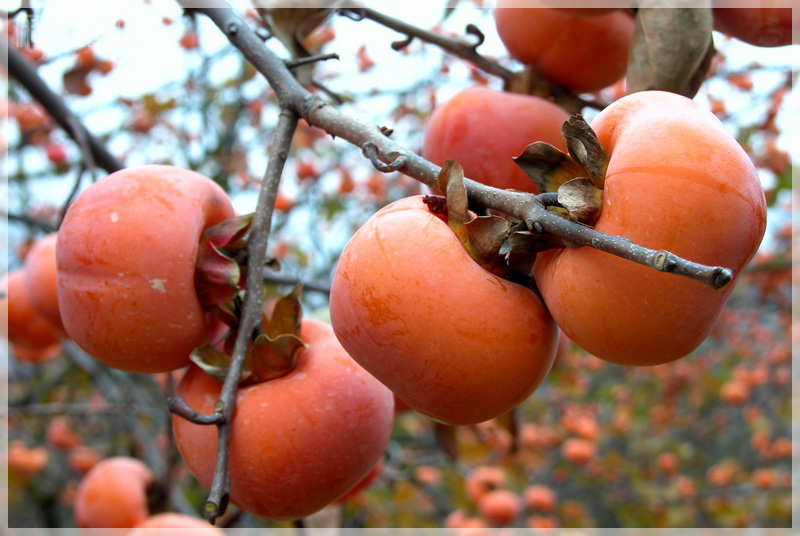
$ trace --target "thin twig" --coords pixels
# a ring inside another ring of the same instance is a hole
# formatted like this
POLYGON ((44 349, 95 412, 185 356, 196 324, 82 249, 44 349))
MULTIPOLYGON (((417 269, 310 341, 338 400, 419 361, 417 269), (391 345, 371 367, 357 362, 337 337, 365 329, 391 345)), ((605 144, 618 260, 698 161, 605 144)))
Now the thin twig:
POLYGON ((77 416, 96 415, 114 415, 134 411, 141 414, 150 415, 155 411, 163 411, 163 408, 153 405, 137 405, 133 407, 129 404, 118 404, 98 406, 93 404, 83 403, 48 403, 44 404, 9 404, 8 411, 13 414, 19 414, 33 416, 49 417, 56 415, 73 415, 77 416))
POLYGON ((261 307, 263 278, 260 269, 264 264, 271 226, 272 215, 282 172, 288 155, 291 142, 299 118, 294 110, 283 104, 270 148, 268 165, 261 189, 247 245, 248 255, 248 274, 242 314, 230 366, 214 411, 223 415, 223 421, 218 426, 218 439, 215 471, 209 496, 204 506, 205 517, 212 523, 225 512, 229 498, 230 484, 229 457, 231 427, 238 385, 252 332, 261 319, 261 307))
POLYGON ((327 53, 298 59, 286 62, 286 66, 290 69, 293 69, 307 64, 334 59, 339 60, 340 56, 336 53, 327 53))
POLYGON ((59 220, 58 227, 60 228, 69 207, 79 190, 83 175, 86 170, 86 166, 85 164, 80 167, 76 176, 72 187, 66 199, 65 199, 59 212, 59 220))
POLYGON ((187 402, 183 398, 176 396, 170 396, 167 401, 168 409, 170 413, 177 415, 190 422, 201 425, 206 425, 219 424, 224 420, 221 413, 215 413, 210 415, 206 415, 199 413, 189 406, 187 402))
POLYGON ((76 142, 83 152, 91 153, 91 157, 87 159, 84 154, 84 161, 87 165, 87 169, 91 169, 95 164, 110 173, 123 169, 124 165, 108 152, 102 144, 92 135, 88 131, 66 105, 61 97, 52 91, 44 81, 39 76, 34 67, 19 51, 12 47, 3 39, 0 43, 0 58, 10 75, 22 85, 28 92, 55 120, 76 142), (89 147, 89 151, 84 151, 84 147, 89 147))
POLYGON ((49 222, 29 216, 15 213, 4 213, 0 212, 0 216, 7 218, 10 221, 20 222, 33 227, 37 227, 46 232, 53 232, 58 228, 50 222, 49 222))
POLYGON ((273 274, 264 274, 264 282, 272 284, 281 285, 294 286, 301 283, 304 292, 310 291, 325 294, 330 294, 331 288, 330 283, 326 283, 303 280, 294 277, 286 276, 280 276, 273 274))
MULTIPOLYGON (((369 19, 386 27, 405 34, 410 37, 415 37, 429 43, 433 44, 454 55, 470 62, 483 71, 508 81, 513 75, 513 71, 495 61, 476 52, 477 44, 454 39, 438 33, 423 29, 369 8, 344 9, 343 12, 351 13, 355 12, 358 16, 369 19)), ((402 42, 410 44, 410 38, 402 42)))

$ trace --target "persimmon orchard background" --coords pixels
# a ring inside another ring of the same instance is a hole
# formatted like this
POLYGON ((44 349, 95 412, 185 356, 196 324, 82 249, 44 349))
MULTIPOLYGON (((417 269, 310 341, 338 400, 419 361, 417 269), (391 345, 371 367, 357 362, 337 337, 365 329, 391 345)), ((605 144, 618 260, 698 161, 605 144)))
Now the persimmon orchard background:
MULTIPOLYGON (((411 412, 398 413, 383 472, 365 491, 326 515, 345 526, 398 527, 439 526, 458 509, 467 517, 479 515, 470 497, 482 477, 521 496, 530 485, 543 485, 555 493, 554 505, 525 506, 511 526, 564 527, 789 526, 791 522, 791 344, 798 335, 791 318, 791 147, 797 147, 800 98, 792 87, 798 47, 757 48, 715 33, 717 53, 710 76, 695 99, 717 115, 755 161, 770 204, 767 235, 758 255, 742 276, 709 339, 691 355, 672 364, 640 369, 610 365, 569 344, 543 385, 517 411, 516 428, 505 418, 453 430, 411 412)), ((114 7, 49 1, 34 5, 33 48, 23 49, 47 83, 125 166, 164 163, 198 170, 226 188, 240 213, 253 209, 279 107, 272 91, 205 16, 188 17, 174 1, 145 0, 114 7)), ((8 357, 9 527, 73 527, 71 503, 78 480, 95 457, 132 454, 150 465, 167 491, 157 507, 197 514, 207 494, 187 472, 171 443, 165 400, 170 385, 164 375, 134 375, 108 369, 67 346, 45 362, 32 364, 11 352, 8 357)), ((381 205, 427 189, 405 175, 377 173, 358 149, 302 124, 295 135, 274 218, 268 254, 281 262, 278 277, 310 283, 305 295, 308 316, 327 319, 327 289, 338 255, 353 232, 381 205)), ((349 113, 394 129, 393 139, 419 153, 425 122, 434 107, 465 87, 483 83, 499 90, 501 81, 417 38, 399 52, 390 46, 404 36, 370 21, 334 16, 307 41, 341 58, 318 64, 313 79, 349 113)), ((12 78, 2 105, 2 168, 7 176, 8 269, 18 267, 30 243, 55 227, 73 190, 82 190, 105 173, 82 168, 80 149, 12 78)), ((478 51, 513 68, 494 28, 489 2, 463 0, 451 11, 440 1, 414 9, 399 3, 375 3, 375 7, 417 26, 459 37, 470 22, 487 36, 478 51)), ((223 521, 233 527, 282 526, 234 509, 223 521)), ((21 44, 25 14, 5 26, 11 44, 21 44)), ((617 84, 590 97, 609 102, 625 93, 617 84)), ((266 44, 286 57, 276 38, 266 44)), ((275 285, 275 295, 289 287, 275 285)))

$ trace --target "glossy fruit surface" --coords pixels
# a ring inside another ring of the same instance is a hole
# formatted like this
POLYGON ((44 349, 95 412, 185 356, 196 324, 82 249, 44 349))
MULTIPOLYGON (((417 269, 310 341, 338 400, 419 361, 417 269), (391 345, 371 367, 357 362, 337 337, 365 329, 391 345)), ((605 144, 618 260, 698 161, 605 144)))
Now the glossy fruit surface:
POLYGON ((34 244, 25 259, 24 266, 26 288, 31 304, 37 312, 58 328, 63 331, 63 327, 58 300, 56 256, 56 249, 57 233, 51 233, 44 237, 34 244))
MULTIPOLYGON (((388 442, 394 417, 392 393, 353 361, 338 342, 329 326, 313 320, 303 320, 300 336, 310 347, 299 351, 297 367, 287 376, 239 389, 231 436, 230 466, 231 474, 231 501, 245 510, 270 519, 298 519, 317 511, 344 494, 367 475, 381 457, 388 442)), ((175 416, 173 421, 176 443, 187 466, 201 484, 210 488, 213 477, 217 433, 216 427, 196 425, 175 416)), ((193 365, 178 385, 177 394, 184 397, 191 407, 202 413, 211 413, 222 384, 193 365)))
MULTIPOLYGON (((731 6, 724 2, 714 1, 714 29, 753 45, 763 47, 772 47, 783 46, 792 44, 792 11, 791 4, 785 0, 762 0, 758 2, 748 2, 748 7, 735 8, 731 7, 716 7, 716 5, 725 6, 731 6)), ((795 4, 794 10, 798 9, 795 4)))
POLYGON ((498 33, 510 54, 519 61, 532 65, 546 78, 554 83, 579 93, 599 90, 612 84, 621 78, 627 70, 628 56, 634 25, 633 20, 626 12, 618 11, 595 17, 572 16, 546 7, 536 0, 523 3, 528 6, 522 9, 520 0, 498 0, 494 14, 498 33))
MULTIPOLYGON (((712 114, 690 99, 666 92, 639 92, 614 102, 591 123, 610 158, 605 183, 602 211, 595 227, 598 231, 627 237, 635 243, 656 250, 666 250, 684 258, 710 266, 725 266, 738 275, 754 254, 765 231, 766 202, 754 168, 746 153, 712 114)), ((732 283, 717 291, 697 281, 655 270, 589 247, 548 250, 537 257, 534 274, 544 300, 561 329, 571 340, 598 358, 624 365, 656 365, 686 356, 705 339, 733 287, 732 283)))
POLYGON ((82 528, 131 528, 145 519, 148 515, 146 489, 154 477, 147 466, 137 459, 124 457, 112 457, 97 463, 84 477, 78 487, 74 505, 76 523, 82 528))
POLYGON ((544 141, 566 151, 565 139, 561 134, 561 127, 570 115, 557 105, 538 97, 500 92, 480 86, 462 90, 452 98, 436 107, 426 126, 423 150, 425 158, 438 165, 443 165, 447 159, 456 160, 463 168, 466 177, 499 188, 511 188, 523 191, 536 192, 536 185, 511 159, 520 155, 527 145, 536 141, 544 141))
POLYGON ((538 297, 529 289, 502 279, 488 272, 472 260, 448 225, 429 211, 420 195, 399 200, 378 211, 354 234, 341 255, 333 278, 330 307, 333 326, 337 336, 350 355, 415 410, 449 424, 474 424, 498 416, 519 404, 538 386, 551 367, 556 347, 556 327, 538 297))
POLYGON ((57 254, 59 303, 66 332, 75 342, 96 359, 112 367, 139 373, 165 372, 188 365, 191 350, 208 341, 215 324, 201 306, 194 285, 196 257, 201 234, 207 228, 235 215, 226 193, 208 178, 188 170, 167 166, 146 166, 119 171, 92 185, 77 198, 68 211, 59 232, 57 254))
POLYGON ((33 308, 25 283, 25 276, 23 268, 8 273, 0 282, 0 290, 6 295, 0 299, 0 313, 7 314, 7 322, 0 322, 3 328, 7 328, 6 336, 11 344, 23 349, 42 349, 51 347, 59 342, 59 337, 54 326, 33 308))

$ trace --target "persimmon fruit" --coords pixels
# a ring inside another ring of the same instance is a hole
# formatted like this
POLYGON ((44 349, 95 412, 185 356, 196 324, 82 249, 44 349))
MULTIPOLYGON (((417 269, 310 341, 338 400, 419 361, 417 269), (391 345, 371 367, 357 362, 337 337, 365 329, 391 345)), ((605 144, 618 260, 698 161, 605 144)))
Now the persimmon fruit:
POLYGON ((634 26, 633 18, 623 11, 617 11, 594 17, 576 16, 545 7, 538 1, 498 0, 494 15, 498 34, 510 55, 523 63, 533 65, 537 71, 549 81, 578 93, 596 91, 611 85, 623 77, 627 69, 628 57, 634 26))
POLYGON ((474 424, 499 416, 524 401, 550 371, 557 344, 557 328, 540 300, 530 289, 495 276, 473 261, 447 223, 429 211, 421 196, 413 196, 391 203, 374 214, 351 238, 340 257, 333 278, 330 300, 331 320, 338 339, 353 358, 415 410, 448 424, 474 424))
POLYGON ((482 517, 496 523, 504 524, 512 521, 518 517, 521 509, 520 500, 518 496, 512 492, 507 490, 495 490, 487 493, 480 498, 477 504, 477 508, 482 517))
POLYGON ((166 372, 188 365, 190 352, 210 339, 218 329, 217 323, 201 305, 194 282, 199 243, 204 230, 235 215, 226 193, 211 180, 197 173, 176 167, 152 165, 118 171, 92 185, 79 196, 70 207, 60 229, 56 250, 58 274, 58 300, 66 333, 85 351, 104 364, 131 372, 145 373, 166 372))
POLYGON ((18 475, 27 478, 41 473, 50 461, 50 457, 47 449, 41 446, 33 447, 28 447, 22 442, 17 440, 9 443, 7 453, 7 466, 9 473, 18 475))
POLYGON ((454 159, 462 166, 466 177, 497 188, 507 188, 536 193, 536 184, 511 160, 522 152, 527 145, 535 141, 544 141, 566 151, 565 140, 561 133, 561 126, 569 117, 568 113, 556 104, 538 97, 495 91, 480 85, 462 90, 450 99, 436 107, 426 125, 422 153, 425 158, 438 165, 443 165, 447 159, 454 159))
POLYGON ((122 457, 112 457, 99 462, 88 471, 78 486, 74 503, 74 510, 76 522, 80 528, 130 528, 143 521, 148 515, 147 488, 153 480, 153 475, 147 466, 136 458, 122 457))
POLYGON ((334 502, 338 504, 346 502, 355 497, 363 490, 370 486, 381 474, 384 470, 385 464, 382 458, 380 458, 369 472, 347 492, 334 502))
MULTIPOLYGON (((344 495, 369 473, 381 457, 388 443, 394 416, 392 393, 356 363, 339 344, 330 326, 313 320, 303 320, 300 335, 309 346, 298 351, 297 367, 285 377, 241 387, 238 392, 230 439, 230 500, 245 510, 266 518, 278 520, 299 519, 317 511, 344 495)), ((197 425, 174 415, 172 422, 177 446, 190 471, 203 486, 210 487, 214 472, 217 438, 217 427, 197 425)), ((198 412, 211 414, 223 384, 192 365, 177 387, 177 394, 198 412)))
POLYGON ((56 251, 57 233, 50 233, 35 243, 25 258, 24 267, 26 290, 33 308, 42 316, 63 332, 64 330, 61 318, 58 297, 56 257, 56 251))
POLYGON ((743 41, 749 44, 761 47, 774 47, 792 45, 792 10, 791 3, 786 0, 761 0, 757 2, 748 2, 746 7, 731 7, 730 2, 726 3, 715 0, 713 9, 714 29, 743 41), (716 7, 722 3, 726 7, 716 7))
POLYGON ((219 528, 211 526, 206 520, 172 512, 166 512, 147 517, 136 525, 133 529, 126 533, 125 536, 224 536, 225 533, 219 528))
MULTIPOLYGON (((636 244, 656 250, 666 250, 693 262, 732 269, 735 278, 755 253, 765 232, 766 200, 754 167, 747 154, 713 114, 688 98, 667 92, 648 91, 632 94, 608 106, 590 123, 609 156, 600 215, 594 227, 599 231, 628 238, 636 244)), ((716 290, 698 281, 655 270, 590 247, 552 249, 538 254, 533 271, 544 301, 562 331, 575 343, 596 357, 622 365, 657 365, 686 356, 705 339, 731 291, 733 283, 716 290)))
POLYGON ((7 322, 0 322, 3 327, 7 329, 6 337, 12 345, 19 348, 39 350, 52 347, 58 344, 60 338, 56 328, 33 307, 25 282, 25 274, 23 269, 18 269, 6 274, 0 282, 0 290, 5 296, 0 299, 0 314, 7 314, 7 322))
POLYGON ((525 488, 523 492, 523 500, 528 507, 534 510, 538 510, 548 512, 553 510, 556 504, 557 500, 555 492, 549 487, 544 485, 535 484, 525 488))

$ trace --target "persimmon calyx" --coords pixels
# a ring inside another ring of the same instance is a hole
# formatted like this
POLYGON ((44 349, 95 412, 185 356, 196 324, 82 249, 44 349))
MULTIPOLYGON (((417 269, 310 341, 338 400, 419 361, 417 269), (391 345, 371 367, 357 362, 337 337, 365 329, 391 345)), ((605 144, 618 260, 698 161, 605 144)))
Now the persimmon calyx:
MULTIPOLYGON (((299 336, 302 318, 301 285, 298 284, 290 293, 278 299, 269 318, 265 311, 262 316, 261 333, 257 334, 248 346, 239 382, 242 386, 256 384, 286 376, 296 368, 299 349, 308 347, 299 336)), ((231 363, 234 337, 230 336, 223 343, 223 352, 208 343, 196 350, 190 355, 191 360, 208 374, 220 381, 224 381, 231 363)))
POLYGON ((531 285, 530 274, 537 252, 558 247, 562 247, 566 244, 557 237, 547 234, 540 234, 529 232, 524 222, 515 222, 499 216, 484 216, 476 217, 468 210, 468 201, 464 183, 463 169, 455 162, 450 160, 445 163, 438 177, 439 188, 446 196, 426 196, 423 200, 430 211, 446 221, 470 257, 484 269, 502 278, 526 285, 531 285))
POLYGON ((205 230, 199 243, 195 272, 195 287, 202 306, 214 312, 231 327, 236 327, 234 299, 243 287, 246 276, 246 264, 238 259, 238 255, 245 250, 246 242, 244 238, 252 224, 252 213, 226 220, 205 230))
POLYGON ((469 211, 467 193, 464 184, 464 175, 462 167, 456 161, 447 160, 438 177, 438 185, 440 190, 445 193, 445 197, 427 196, 424 201, 431 212, 443 217, 472 259, 489 272, 504 277, 508 271, 508 267, 499 251, 510 232, 513 223, 499 216, 486 216, 476 217, 469 211))
POLYGON ((562 133, 567 140, 568 154, 545 142, 536 142, 527 146, 521 155, 513 159, 520 167, 535 183, 540 193, 558 193, 559 206, 548 207, 549 211, 566 218, 588 225, 593 225, 599 216, 602 206, 602 193, 609 158, 594 132, 581 116, 576 114, 563 124, 562 133))

